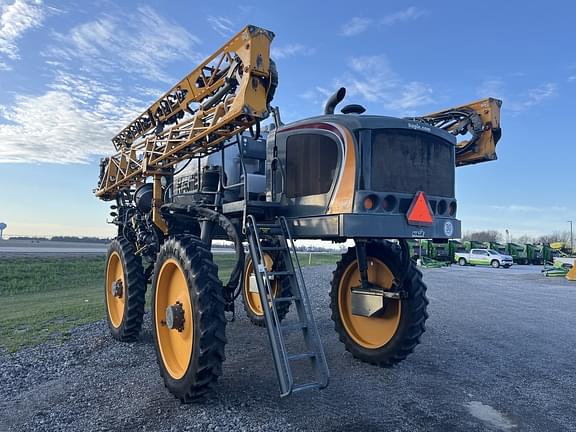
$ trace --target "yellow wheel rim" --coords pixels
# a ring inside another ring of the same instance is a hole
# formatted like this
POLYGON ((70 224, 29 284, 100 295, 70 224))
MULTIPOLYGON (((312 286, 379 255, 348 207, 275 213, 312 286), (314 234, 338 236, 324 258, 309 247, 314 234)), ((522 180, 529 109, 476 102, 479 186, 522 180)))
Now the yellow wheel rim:
MULTIPOLYGON (((260 297, 259 292, 250 292, 250 278, 254 273, 254 267, 250 257, 244 275, 244 281, 243 285, 244 295, 249 308, 255 316, 263 316, 264 314, 260 297)), ((272 257, 268 254, 264 254, 264 258, 265 266, 268 271, 272 270, 273 262, 272 257)), ((278 280, 272 280, 271 285, 273 296, 276 297, 279 285, 278 280)))
MULTIPOLYGON (((352 314, 351 301, 351 288, 360 285, 360 275, 356 260, 346 268, 340 281, 338 299, 340 316, 343 324, 349 336, 359 345, 367 349, 378 349, 387 344, 397 332, 401 314, 401 301, 396 300, 388 301, 383 315, 378 317, 365 317, 352 314)), ((368 280, 372 283, 385 288, 391 288, 394 277, 388 266, 376 258, 368 257, 368 280)))
POLYGON ((107 265, 106 276, 106 286, 105 292, 108 315, 113 326, 116 328, 120 327, 124 314, 126 291, 126 285, 124 277, 124 271, 120 255, 115 251, 110 254, 107 265), (121 294, 114 296, 114 285, 121 284, 121 294))
POLYGON ((184 273, 176 260, 168 259, 163 264, 158 274, 155 295, 155 318, 156 334, 163 363, 168 372, 173 379, 180 379, 185 375, 192 357, 193 335, 194 335, 192 309, 188 285, 184 273), (184 321, 182 331, 171 329, 166 325, 167 317, 167 307, 180 304, 184 314, 184 321))

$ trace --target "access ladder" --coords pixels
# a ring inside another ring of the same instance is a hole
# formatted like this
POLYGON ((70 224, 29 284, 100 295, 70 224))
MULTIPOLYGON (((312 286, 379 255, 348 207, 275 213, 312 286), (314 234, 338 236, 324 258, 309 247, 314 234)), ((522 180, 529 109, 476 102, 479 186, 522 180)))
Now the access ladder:
POLYGON ((309 298, 294 244, 287 221, 284 217, 277 218, 275 223, 257 223, 253 215, 248 215, 246 221, 246 233, 255 276, 264 316, 282 397, 304 390, 325 388, 328 384, 329 372, 325 355, 313 315, 309 298), (305 383, 295 383, 292 362, 308 359, 315 376, 312 381, 305 383), (298 319, 295 324, 281 324, 275 305, 282 302, 295 303, 298 319), (289 353, 286 347, 286 339, 288 332, 300 329, 303 339, 305 352, 289 353), (289 283, 290 295, 283 297, 274 297, 271 282, 274 277, 283 277, 283 283, 289 283), (277 261, 281 269, 267 269, 264 260, 265 253, 273 251, 277 254, 277 261))

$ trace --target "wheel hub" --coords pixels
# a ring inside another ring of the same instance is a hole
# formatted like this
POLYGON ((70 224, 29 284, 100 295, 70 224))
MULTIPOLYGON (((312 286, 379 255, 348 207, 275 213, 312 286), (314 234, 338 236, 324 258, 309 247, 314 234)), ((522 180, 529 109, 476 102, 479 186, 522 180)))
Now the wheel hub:
POLYGON ((174 305, 168 306, 166 310, 166 325, 169 329, 174 330, 181 332, 184 330, 184 321, 185 323, 184 314, 184 310, 181 303, 177 301, 174 305))
POLYGON ((111 289, 113 297, 121 298, 123 295, 123 284, 121 279, 118 279, 112 283, 111 289))

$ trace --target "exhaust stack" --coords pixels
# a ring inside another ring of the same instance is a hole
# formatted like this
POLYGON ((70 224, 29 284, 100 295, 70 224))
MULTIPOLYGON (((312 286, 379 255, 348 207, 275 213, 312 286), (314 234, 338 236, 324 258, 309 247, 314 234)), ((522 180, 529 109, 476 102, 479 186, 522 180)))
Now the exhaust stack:
POLYGON ((346 88, 342 87, 338 90, 338 91, 333 94, 327 101, 325 105, 324 112, 325 115, 329 115, 334 114, 335 107, 343 100, 346 94, 346 88))

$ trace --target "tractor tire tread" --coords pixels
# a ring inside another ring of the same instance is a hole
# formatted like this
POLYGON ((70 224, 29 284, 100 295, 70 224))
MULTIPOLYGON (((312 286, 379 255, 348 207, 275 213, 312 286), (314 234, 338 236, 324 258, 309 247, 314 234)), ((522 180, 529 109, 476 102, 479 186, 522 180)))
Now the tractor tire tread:
MULTIPOLYGON (((196 303, 191 295, 194 310, 195 337, 201 338, 194 344, 191 362, 184 376, 179 380, 172 379, 165 369, 161 355, 159 351, 156 331, 154 327, 154 335, 157 359, 165 387, 183 403, 189 403, 201 400, 204 395, 208 393, 222 373, 222 364, 225 360, 225 345, 227 341, 225 334, 226 322, 224 314, 225 301, 222 292, 222 285, 217 276, 218 267, 214 262, 209 248, 198 237, 187 235, 169 238, 163 245, 159 253, 154 274, 158 275, 164 256, 168 255, 177 259, 182 266, 190 290, 195 289, 196 303)), ((156 278, 153 285, 155 294, 156 278)))
POLYGON ((142 326, 145 306, 146 288, 146 280, 141 258, 135 254, 135 250, 133 244, 124 237, 118 237, 112 240, 108 249, 108 256, 113 250, 120 254, 125 275, 127 296, 126 300, 123 321, 117 329, 113 326, 107 314, 107 320, 112 336, 116 339, 123 342, 133 342, 138 339, 142 326))
MULTIPOLYGON (((395 341, 396 335, 383 347, 377 350, 385 350, 381 354, 373 355, 366 355, 366 349, 358 346, 348 334, 341 320, 338 303, 339 299, 339 282, 345 270, 356 258, 355 248, 351 247, 343 256, 334 269, 330 297, 331 317, 334 323, 334 328, 339 336, 339 340, 344 344, 346 350, 350 352, 354 357, 364 362, 381 367, 388 368, 406 359, 420 342, 421 336, 426 331, 425 323, 429 316, 427 310, 429 302, 426 296, 427 288, 423 281, 421 272, 411 259, 408 269, 408 273, 404 282, 404 287, 408 292, 408 299, 403 303, 403 308, 409 307, 411 318, 408 326, 404 329, 399 342, 395 341), (389 345, 392 349, 386 349, 389 345)), ((383 248, 389 256, 398 255, 397 251, 390 246, 380 243, 379 247, 383 248)), ((393 273, 395 269, 390 269, 393 273)))

